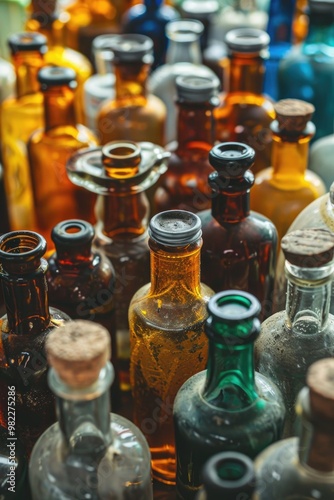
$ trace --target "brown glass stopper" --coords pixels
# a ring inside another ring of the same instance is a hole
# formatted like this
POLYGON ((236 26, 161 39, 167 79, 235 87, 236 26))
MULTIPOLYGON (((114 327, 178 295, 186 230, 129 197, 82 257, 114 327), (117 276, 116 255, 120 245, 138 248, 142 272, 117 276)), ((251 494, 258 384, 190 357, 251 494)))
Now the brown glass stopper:
POLYGON ((278 122, 280 131, 295 132, 302 132, 306 127, 307 123, 311 118, 315 110, 314 106, 307 102, 301 100, 295 99, 283 99, 274 104, 274 108, 276 113, 276 119, 278 122))
POLYGON ((334 235, 329 231, 322 229, 314 228, 316 229, 308 229, 292 231, 283 237, 281 243, 281 247, 284 253, 286 260, 292 264, 300 267, 309 268, 313 268, 320 267, 332 261, 334 253, 334 235))
POLYGON ((334 420, 334 358, 326 358, 313 363, 310 367, 307 374, 307 384, 309 388, 311 414, 319 418, 322 418, 330 420, 334 420))
POLYGON ((60 379, 72 388, 82 388, 87 387, 94 383, 98 378, 100 371, 105 365, 110 358, 110 336, 108 330, 101 325, 90 321, 82 320, 74 320, 52 331, 47 338, 46 345, 47 358, 49 363, 57 373, 60 379))

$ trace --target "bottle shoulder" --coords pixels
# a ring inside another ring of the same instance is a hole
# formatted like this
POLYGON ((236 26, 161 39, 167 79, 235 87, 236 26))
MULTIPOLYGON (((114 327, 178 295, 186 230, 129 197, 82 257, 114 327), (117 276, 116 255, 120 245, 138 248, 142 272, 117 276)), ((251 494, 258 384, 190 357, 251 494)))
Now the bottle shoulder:
POLYGON ((46 131, 42 129, 35 131, 32 135, 29 141, 29 146, 34 149, 37 147, 44 147, 51 150, 58 150, 62 149, 69 154, 69 150, 75 150, 86 147, 98 145, 98 140, 92 131, 85 126, 78 123, 76 126, 67 125, 55 127, 46 131))

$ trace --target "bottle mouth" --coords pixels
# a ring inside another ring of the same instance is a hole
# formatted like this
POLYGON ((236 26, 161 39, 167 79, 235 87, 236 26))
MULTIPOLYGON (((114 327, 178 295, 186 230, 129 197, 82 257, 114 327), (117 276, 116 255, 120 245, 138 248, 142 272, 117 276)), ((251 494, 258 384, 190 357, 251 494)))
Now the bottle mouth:
POLYGON ((35 32, 24 32, 22 33, 14 34, 9 37, 8 41, 8 45, 12 53, 15 54, 21 51, 38 51, 44 54, 47 50, 47 40, 45 36, 39 33, 35 32))
POLYGON ((201 225, 201 221, 198 216, 190 212, 182 210, 170 210, 156 214, 151 220, 149 226, 149 234, 150 238, 160 244, 172 247, 188 245, 200 240, 202 234, 201 225))
POLYGON ((260 52, 264 49, 267 48, 270 42, 270 37, 265 31, 257 29, 247 28, 238 28, 229 31, 226 35, 225 41, 229 49, 233 52, 253 53, 260 52))
POLYGON ((176 20, 168 22, 165 29, 166 31, 166 35, 169 39, 174 40, 180 42, 192 42, 198 40, 204 30, 204 25, 200 21, 194 20, 176 20))
POLYGON ((139 172, 139 167, 141 160, 141 149, 137 144, 131 141, 114 141, 109 143, 102 148, 102 160, 106 175, 113 178, 123 178, 132 177, 139 172))
POLYGON ((70 247, 75 247, 79 245, 90 243, 93 239, 95 234, 93 226, 89 223, 85 221, 77 219, 71 219, 58 223, 53 229, 51 235, 52 240, 56 245, 59 244, 63 246, 70 247))
POLYGON ((236 290, 230 290, 218 293, 211 298, 208 304, 208 310, 209 314, 221 320, 231 323, 237 323, 243 320, 248 320, 257 317, 262 309, 259 302, 252 294, 236 290))
POLYGON ((0 261, 4 269, 16 274, 20 274, 26 270, 35 268, 39 266, 41 257, 46 253, 46 241, 40 234, 30 231, 14 231, 0 236, 0 261))

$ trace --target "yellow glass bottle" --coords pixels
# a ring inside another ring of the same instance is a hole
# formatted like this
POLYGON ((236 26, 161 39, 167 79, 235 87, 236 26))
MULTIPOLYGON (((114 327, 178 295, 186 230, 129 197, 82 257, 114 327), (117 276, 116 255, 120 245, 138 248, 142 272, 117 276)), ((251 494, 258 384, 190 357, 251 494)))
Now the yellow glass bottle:
POLYGON ((201 222, 198 216, 186 211, 172 210, 157 214, 151 219, 149 229, 149 244, 151 252, 151 282, 138 290, 132 299, 129 309, 130 341, 131 345, 130 376, 134 401, 134 421, 141 428, 149 443, 151 451, 153 476, 156 480, 169 484, 175 484, 175 451, 173 421, 172 415, 174 399, 181 385, 191 376, 204 369, 206 364, 208 343, 204 330, 204 323, 207 317, 206 304, 214 292, 200 281, 201 222))
POLYGON ((145 35, 133 34, 111 35, 109 47, 112 53, 112 60, 116 77, 115 86, 116 97, 103 104, 97 117, 97 127, 101 144, 105 144, 114 140, 130 140, 135 142, 148 141, 160 145, 164 145, 166 110, 164 103, 157 97, 147 92, 146 85, 153 58, 153 41, 145 35))
POLYGON ((77 118, 79 123, 84 123, 85 117, 84 113, 83 88, 84 82, 92 75, 92 67, 88 59, 82 54, 65 46, 65 28, 69 17, 57 13, 57 0, 48 0, 46 3, 39 0, 32 0, 31 5, 31 14, 26 24, 27 31, 38 32, 46 36, 48 45, 48 50, 45 56, 45 62, 49 65, 67 67, 72 69, 76 72, 78 85, 76 96, 76 108, 77 118))
POLYGON ((31 134, 35 130, 43 126, 43 98, 39 90, 39 84, 37 80, 37 73, 44 64, 44 54, 47 49, 47 40, 43 35, 36 33, 24 33, 10 36, 9 42, 16 74, 16 97, 7 99, 3 102, 1 112, 1 121, 2 125, 1 134, 2 157, 4 170, 4 181, 8 205, 10 225, 12 230, 27 229, 34 230, 33 202, 26 145, 31 134))
POLYGON ((69 68, 53 67, 45 66, 38 74, 38 78, 44 98, 44 112, 45 128, 35 131, 29 140, 28 149, 35 213, 36 231, 45 237, 49 249, 54 247, 51 238, 51 230, 58 223, 67 218, 79 218, 94 223, 93 215, 96 196, 70 182, 66 173, 66 162, 79 149, 97 145, 97 141, 93 133, 86 126, 76 124, 74 102, 75 72, 69 68))
POLYGON ((276 120, 271 124, 273 142, 272 149, 272 166, 259 172, 256 176, 254 185, 250 193, 250 205, 251 209, 271 219, 278 231, 279 243, 296 217, 307 205, 326 192, 326 187, 318 175, 307 169, 308 159, 309 143, 315 132, 315 126, 310 120, 314 109, 313 105, 296 99, 284 99, 275 104, 276 120))

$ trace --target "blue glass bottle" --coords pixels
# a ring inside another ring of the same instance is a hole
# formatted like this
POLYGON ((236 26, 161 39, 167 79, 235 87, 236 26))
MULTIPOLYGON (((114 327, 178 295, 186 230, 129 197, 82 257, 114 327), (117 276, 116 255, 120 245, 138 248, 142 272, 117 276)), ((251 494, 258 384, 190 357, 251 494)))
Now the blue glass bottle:
POLYGON ((133 33, 142 34, 150 37, 154 43, 154 62, 151 69, 154 69, 163 64, 165 61, 168 39, 165 35, 165 27, 168 22, 179 18, 180 16, 176 9, 169 5, 164 5, 164 0, 144 0, 143 3, 135 5, 128 10, 125 14, 122 21, 122 29, 124 33, 133 33))
POLYGON ((334 1, 322 2, 315 0, 309 0, 309 32, 305 41, 300 45, 293 47, 289 53, 283 58, 279 66, 278 78, 279 98, 297 98, 312 103, 316 109, 313 119, 316 126, 316 132, 313 141, 334 132, 334 5, 334 1))

